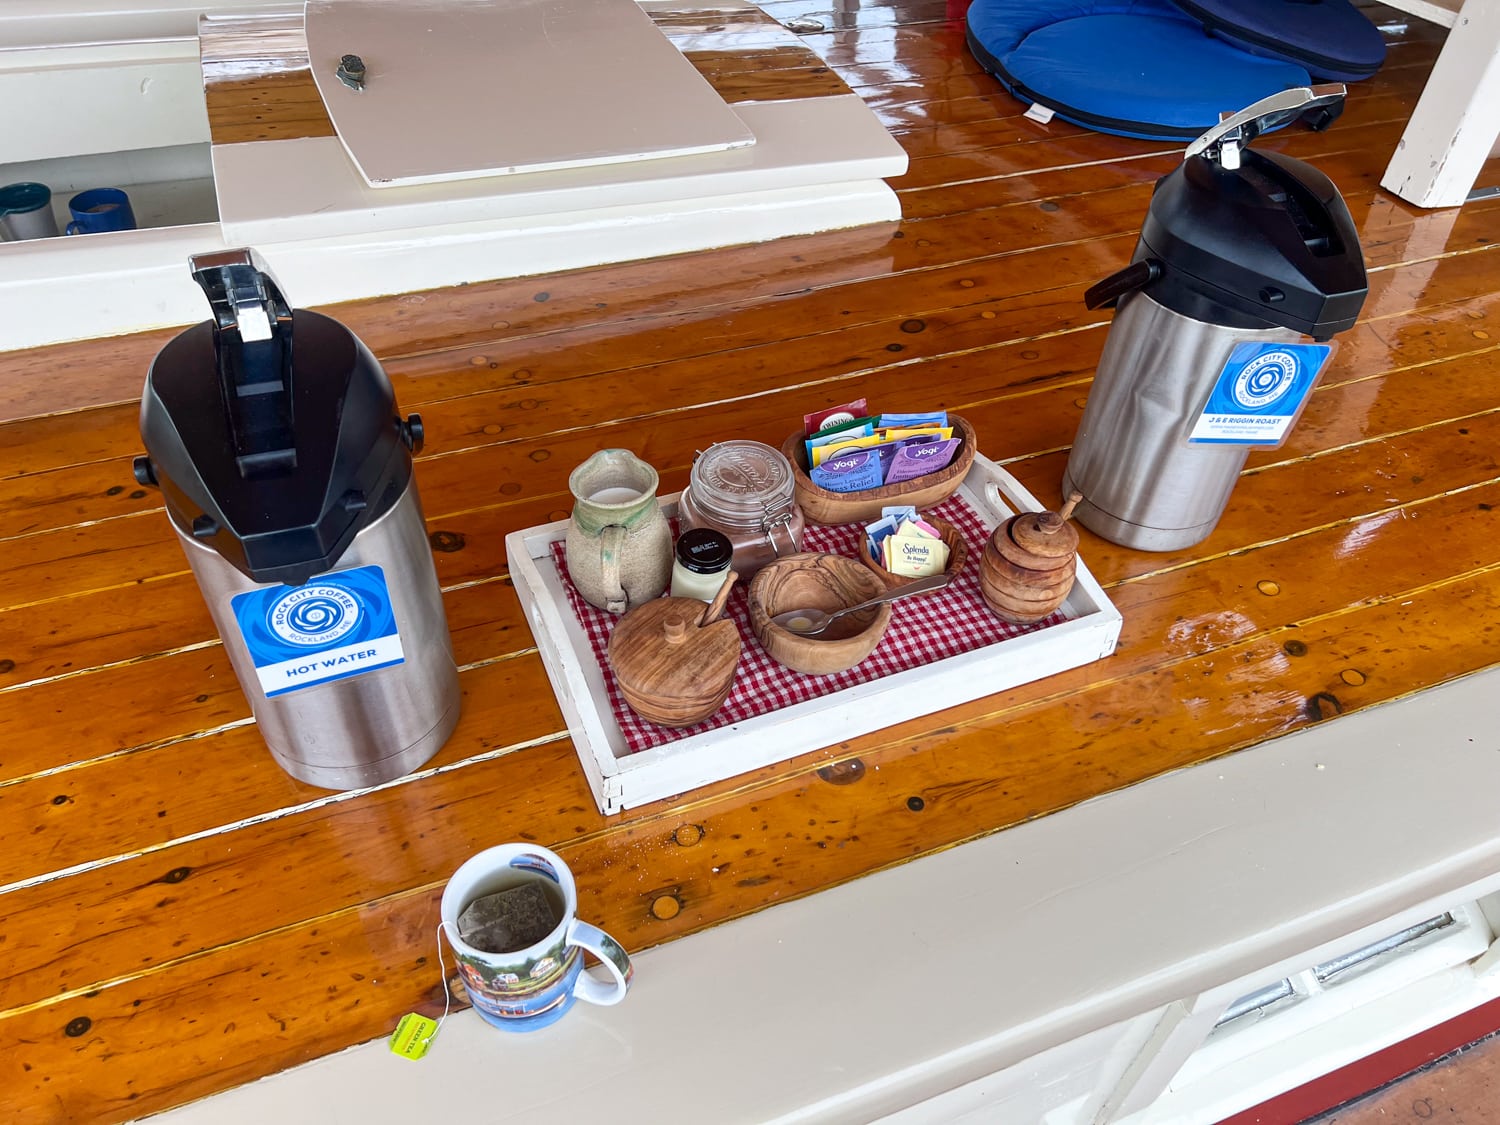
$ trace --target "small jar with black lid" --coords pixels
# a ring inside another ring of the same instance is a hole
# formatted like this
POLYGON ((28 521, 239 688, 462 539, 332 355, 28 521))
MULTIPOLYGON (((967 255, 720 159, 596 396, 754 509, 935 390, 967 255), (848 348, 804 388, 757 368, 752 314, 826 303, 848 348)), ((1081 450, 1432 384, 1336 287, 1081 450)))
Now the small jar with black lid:
POLYGON ((679 518, 684 529, 709 528, 721 532, 732 543, 732 568, 744 583, 772 560, 801 551, 805 519, 795 500, 793 470, 783 453, 763 443, 741 438, 713 444, 696 458, 691 471, 689 485, 679 500, 679 518))
POLYGON ((682 532, 675 545, 670 592, 672 597, 693 598, 710 603, 718 593, 731 567, 733 548, 728 538, 720 532, 710 528, 695 528, 682 532))

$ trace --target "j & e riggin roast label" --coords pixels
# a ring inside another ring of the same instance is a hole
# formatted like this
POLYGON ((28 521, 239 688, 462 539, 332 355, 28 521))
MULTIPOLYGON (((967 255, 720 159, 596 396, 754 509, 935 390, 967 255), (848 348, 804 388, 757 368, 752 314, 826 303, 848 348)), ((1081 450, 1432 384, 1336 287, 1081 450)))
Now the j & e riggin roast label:
POLYGON ((1234 348, 1189 436, 1189 442, 1252 445, 1275 445, 1284 439, 1333 349, 1327 344, 1241 343, 1234 348))

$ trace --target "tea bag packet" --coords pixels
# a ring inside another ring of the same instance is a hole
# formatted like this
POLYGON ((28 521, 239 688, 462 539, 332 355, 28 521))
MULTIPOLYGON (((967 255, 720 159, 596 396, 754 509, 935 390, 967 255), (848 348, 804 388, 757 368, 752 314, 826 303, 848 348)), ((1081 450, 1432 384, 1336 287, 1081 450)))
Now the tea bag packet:
POLYGON ((458 919, 459 935, 464 942, 476 949, 490 953, 507 953, 523 949, 545 938, 555 927, 559 919, 552 904, 538 885, 527 883, 516 887, 478 898, 465 909, 458 919))
POLYGON ((894 484, 943 469, 952 461, 959 444, 958 438, 945 440, 904 442, 896 451, 886 472, 884 484, 894 484))
POLYGON ((945 411, 925 413, 909 413, 901 414, 883 413, 879 415, 877 424, 878 428, 917 428, 928 427, 945 428, 949 426, 948 416, 945 411))
POLYGON ((809 475, 815 485, 833 492, 861 491, 898 483, 947 468, 961 443, 945 411, 864 415, 866 400, 861 399, 804 416, 804 448, 809 475))
POLYGON ((836 428, 828 432, 821 432, 805 440, 805 447, 810 467, 818 465, 826 454, 833 449, 855 444, 858 440, 871 437, 874 432, 873 422, 869 419, 836 428))
POLYGON ((879 457, 873 449, 854 449, 825 459, 822 464, 811 469, 809 476, 815 485, 833 492, 850 492, 879 487, 884 481, 879 457))
POLYGON ((804 432, 809 435, 822 431, 837 428, 862 417, 867 414, 867 404, 863 397, 850 402, 823 410, 804 415, 804 432))

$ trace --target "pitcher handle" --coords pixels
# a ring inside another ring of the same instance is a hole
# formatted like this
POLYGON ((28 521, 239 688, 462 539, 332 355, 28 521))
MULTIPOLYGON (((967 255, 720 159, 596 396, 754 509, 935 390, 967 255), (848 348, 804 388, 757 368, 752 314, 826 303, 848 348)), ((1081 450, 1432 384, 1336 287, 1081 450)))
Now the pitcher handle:
POLYGON ((569 929, 567 941, 594 954, 609 972, 612 980, 602 980, 585 971, 579 973, 574 989, 576 998, 598 1005, 607 1006, 619 1003, 628 991, 633 975, 633 966, 623 947, 604 931, 588 923, 575 919, 569 929))
POLYGON ((628 596, 621 581, 620 572, 620 553, 625 541, 626 529, 619 525, 610 525, 603 528, 600 538, 601 578, 604 590, 605 608, 610 614, 618 616, 624 613, 628 607, 628 596))

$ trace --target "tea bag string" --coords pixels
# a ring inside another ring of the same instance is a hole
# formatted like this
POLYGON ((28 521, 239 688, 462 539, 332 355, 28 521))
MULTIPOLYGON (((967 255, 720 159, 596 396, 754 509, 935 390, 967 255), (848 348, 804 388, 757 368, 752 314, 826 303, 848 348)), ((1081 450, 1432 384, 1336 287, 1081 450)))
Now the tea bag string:
POLYGON ((423 1041, 428 1046, 436 1039, 451 1010, 451 992, 443 955, 443 934, 447 922, 440 921, 435 933, 439 966, 444 996, 444 1011, 433 1030, 423 1041))

